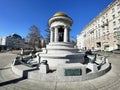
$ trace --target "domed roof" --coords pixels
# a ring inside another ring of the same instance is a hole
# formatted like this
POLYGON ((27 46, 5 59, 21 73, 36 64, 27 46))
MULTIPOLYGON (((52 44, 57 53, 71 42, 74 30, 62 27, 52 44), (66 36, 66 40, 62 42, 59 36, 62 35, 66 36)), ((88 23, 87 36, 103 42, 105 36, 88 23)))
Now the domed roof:
POLYGON ((63 12, 58 12, 54 14, 55 18, 57 16, 63 16, 68 17, 67 14, 66 14, 63 12))
POLYGON ((50 18, 48 22, 49 24, 49 26, 54 22, 58 21, 67 23, 71 25, 72 25, 73 21, 72 20, 66 13, 62 12, 58 12, 56 13, 50 18))

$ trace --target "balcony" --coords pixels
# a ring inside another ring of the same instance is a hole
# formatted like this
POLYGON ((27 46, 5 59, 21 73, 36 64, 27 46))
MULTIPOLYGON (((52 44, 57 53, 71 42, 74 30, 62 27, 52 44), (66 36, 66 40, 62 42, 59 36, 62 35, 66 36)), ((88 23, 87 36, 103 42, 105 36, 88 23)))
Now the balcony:
POLYGON ((104 27, 109 25, 108 22, 108 20, 104 22, 103 23, 101 26, 103 29, 104 27))
POLYGON ((104 44, 108 44, 108 41, 104 40, 103 43, 104 44))
POLYGON ((108 23, 105 23, 100 26, 103 28, 106 26, 108 26, 108 23))
POLYGON ((119 34, 120 34, 120 30, 118 28, 114 28, 114 33, 119 34))

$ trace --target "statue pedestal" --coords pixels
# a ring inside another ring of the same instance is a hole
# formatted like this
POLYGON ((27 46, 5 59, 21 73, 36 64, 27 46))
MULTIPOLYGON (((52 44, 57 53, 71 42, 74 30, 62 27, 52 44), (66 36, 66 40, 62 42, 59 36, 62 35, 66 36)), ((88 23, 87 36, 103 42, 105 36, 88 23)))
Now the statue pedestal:
POLYGON ((87 66, 93 73, 98 72, 98 69, 96 64, 92 63, 88 63, 88 66, 87 66))
POLYGON ((46 74, 49 70, 49 67, 47 63, 47 60, 43 60, 40 65, 39 70, 40 68, 39 72, 42 73, 46 74))

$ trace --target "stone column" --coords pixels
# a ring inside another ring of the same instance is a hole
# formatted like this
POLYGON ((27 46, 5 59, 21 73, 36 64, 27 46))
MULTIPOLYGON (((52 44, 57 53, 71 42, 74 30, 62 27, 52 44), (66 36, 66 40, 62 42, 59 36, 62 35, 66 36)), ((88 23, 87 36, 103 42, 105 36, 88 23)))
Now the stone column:
POLYGON ((70 42, 70 29, 68 29, 68 42, 70 42))
POLYGON ((68 30, 66 26, 64 29, 64 42, 68 42, 68 30))
POLYGON ((53 29, 51 27, 50 32, 50 42, 53 42, 53 29))
POLYGON ((58 42, 58 29, 59 28, 55 27, 55 36, 54 34, 55 37, 54 38, 55 42, 58 42))

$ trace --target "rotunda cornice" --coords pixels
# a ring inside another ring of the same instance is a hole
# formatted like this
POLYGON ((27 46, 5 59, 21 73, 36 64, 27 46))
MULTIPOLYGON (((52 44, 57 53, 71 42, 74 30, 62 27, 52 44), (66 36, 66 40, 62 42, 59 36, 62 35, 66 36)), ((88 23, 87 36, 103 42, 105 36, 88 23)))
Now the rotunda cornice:
POLYGON ((69 23, 71 26, 73 22, 71 18, 69 17, 60 16, 57 16, 50 18, 48 23, 50 27, 51 23, 52 23, 56 21, 65 21, 69 23))

